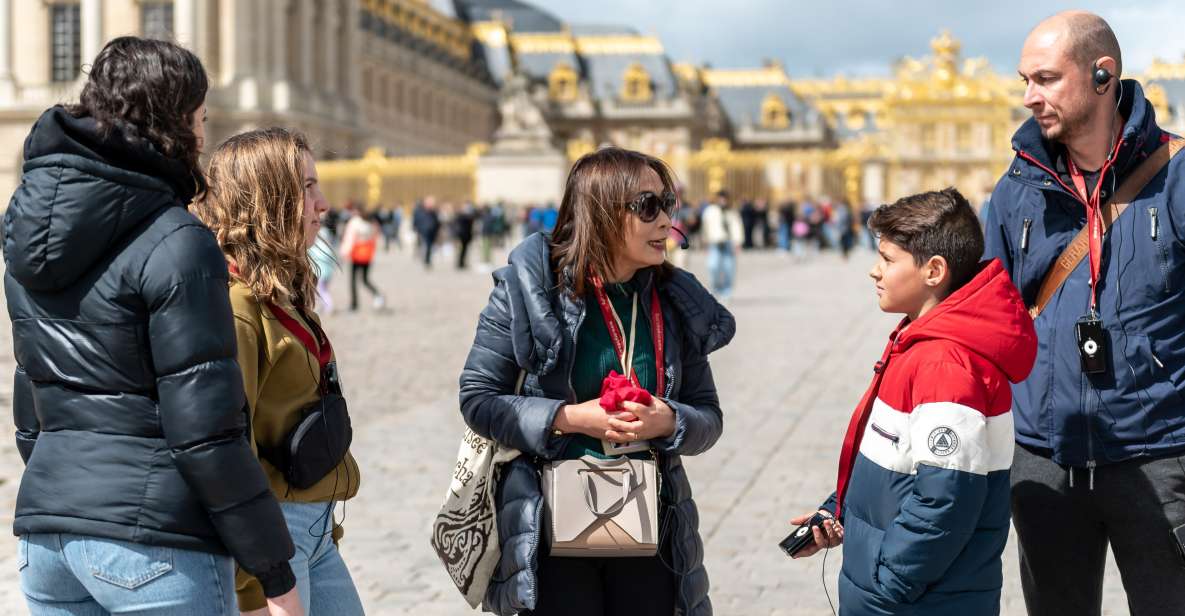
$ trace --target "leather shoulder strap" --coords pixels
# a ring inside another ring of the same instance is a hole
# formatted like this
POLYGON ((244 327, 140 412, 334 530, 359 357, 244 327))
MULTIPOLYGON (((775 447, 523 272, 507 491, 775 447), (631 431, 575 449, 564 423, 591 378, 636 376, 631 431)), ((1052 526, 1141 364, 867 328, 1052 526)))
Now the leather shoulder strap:
MULTIPOLYGON (((1185 145, 1185 139, 1175 138, 1165 143, 1155 151, 1128 176, 1102 210, 1102 224, 1104 234, 1117 218, 1124 212, 1152 178, 1156 176, 1185 145)), ((1036 319, 1072 272, 1087 254, 1089 250, 1088 229, 1084 226, 1054 262, 1041 284, 1034 304, 1028 308, 1032 318, 1036 319)))

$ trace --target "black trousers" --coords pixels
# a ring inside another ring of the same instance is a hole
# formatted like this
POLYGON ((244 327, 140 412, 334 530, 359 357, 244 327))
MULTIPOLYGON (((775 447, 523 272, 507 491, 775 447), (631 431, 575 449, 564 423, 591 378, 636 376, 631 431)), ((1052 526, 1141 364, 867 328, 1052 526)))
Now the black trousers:
MULTIPOLYGON (((563 558, 546 555, 539 558, 537 577, 538 602, 535 610, 522 613, 527 616, 674 616, 676 601, 676 577, 660 560, 658 556, 645 558, 563 558)), ((670 564, 669 550, 664 546, 664 559, 670 564)))
POLYGON ((433 250, 435 241, 433 238, 426 236, 421 236, 421 248, 423 251, 423 262, 426 268, 430 268, 433 250))
POLYGON ((467 257, 470 244, 471 244, 472 238, 467 239, 458 239, 457 242, 458 246, 457 259, 457 269, 465 269, 467 266, 467 257))
POLYGON ((1131 616, 1185 616, 1185 557, 1179 552, 1171 530, 1185 523, 1185 456, 1147 458, 1099 467, 1095 470, 1092 490, 1087 469, 1075 468, 1072 489, 1069 485, 1069 470, 1034 452, 1018 445, 1011 470, 1013 523, 1018 535, 1022 586, 1028 613, 1032 616, 1099 616, 1107 545, 1113 550, 1128 599, 1131 616))
POLYGON ((380 296, 381 294, 373 285, 369 279, 369 275, 370 263, 352 263, 350 291, 350 310, 357 310, 357 284, 360 277, 363 284, 370 292, 374 296, 380 296))

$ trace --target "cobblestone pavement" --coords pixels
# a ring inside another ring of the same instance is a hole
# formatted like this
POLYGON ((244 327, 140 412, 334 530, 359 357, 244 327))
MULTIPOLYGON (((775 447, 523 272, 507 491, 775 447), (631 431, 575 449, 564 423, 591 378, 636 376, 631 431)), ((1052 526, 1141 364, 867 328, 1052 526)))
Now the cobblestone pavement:
MULTIPOLYGON (((774 254, 743 255, 733 309, 740 324, 735 341, 711 359, 725 414, 725 434, 710 452, 686 462, 700 509, 714 604, 719 615, 830 615, 823 579, 834 601, 840 552, 830 552, 824 576, 822 557, 791 562, 775 546, 789 530, 788 518, 817 506, 833 488, 838 451, 848 416, 868 382, 873 364, 897 318, 878 313, 865 273, 872 258, 861 251, 848 264, 828 255, 800 264, 774 254)), ((373 279, 388 295, 387 310, 375 311, 365 293, 358 313, 339 311, 325 319, 337 350, 356 429, 354 451, 363 469, 362 493, 345 507, 344 553, 370 614, 461 615, 470 613, 427 544, 429 525, 443 495, 462 429, 457 400, 457 378, 472 339, 476 318, 491 288, 489 275, 454 271, 443 257, 429 274, 407 254, 394 251, 374 264, 373 279)), ((0 528, 9 528, 22 466, 7 428, 0 431, 0 528)), ((17 582, 14 539, 3 532, 0 547, 0 614, 25 613, 17 582)), ((1008 546, 1005 563, 1004 615, 1023 615, 1014 543, 1008 546)), ((1110 564, 1104 597, 1106 615, 1128 613, 1116 570, 1110 564)), ((6 311, 0 329, 0 374, 11 374, 13 359, 6 311)), ((339 274, 333 289, 341 307, 346 305, 348 276, 339 274)), ((9 405, 12 377, 0 376, 0 401, 9 405)), ((703 277, 703 255, 691 254, 689 269, 703 277)))

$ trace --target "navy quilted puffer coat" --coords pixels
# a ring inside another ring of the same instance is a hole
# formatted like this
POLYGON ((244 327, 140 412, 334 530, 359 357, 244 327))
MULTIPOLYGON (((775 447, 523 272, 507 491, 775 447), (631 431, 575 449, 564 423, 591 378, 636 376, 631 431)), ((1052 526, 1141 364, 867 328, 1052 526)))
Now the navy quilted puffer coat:
MULTIPOLYGON (((484 609, 503 616, 535 608, 537 558, 543 524, 543 500, 535 458, 547 460, 559 457, 571 436, 552 436, 551 425, 560 405, 577 402, 569 383, 575 348, 575 337, 586 314, 586 306, 557 284, 550 265, 548 236, 536 233, 511 252, 508 266, 494 272, 495 288, 479 319, 476 337, 460 379, 461 410, 468 425, 478 433, 525 453, 503 468, 496 501, 502 554, 486 595, 484 609), (521 395, 513 394, 520 370, 527 371, 521 395)), ((735 331, 735 319, 689 273, 679 270, 656 281, 652 269, 638 274, 644 288, 658 283, 665 326, 665 368, 667 388, 661 397, 675 410, 677 425, 674 435, 656 443, 662 476, 672 495, 666 529, 672 558, 671 568, 678 573, 676 613, 688 616, 710 616, 709 583, 703 564, 703 545, 698 533, 698 514, 680 456, 701 454, 713 445, 722 432, 722 414, 707 355, 729 343, 735 331)), ((639 315, 649 315, 650 292, 643 292, 639 315)))

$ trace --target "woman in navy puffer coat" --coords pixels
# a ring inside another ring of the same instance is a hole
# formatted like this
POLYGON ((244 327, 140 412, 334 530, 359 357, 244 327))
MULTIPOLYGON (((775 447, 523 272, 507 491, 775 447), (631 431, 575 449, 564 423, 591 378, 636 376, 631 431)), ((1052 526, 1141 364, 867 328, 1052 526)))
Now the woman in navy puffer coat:
MULTIPOLYGON (((666 599, 677 614, 708 616, 712 613, 696 509, 680 456, 701 454, 713 445, 722 432, 722 415, 707 355, 731 341, 735 320, 690 274, 666 265, 659 247, 669 231, 673 198, 669 173, 660 161, 634 152, 608 147, 578 160, 570 174, 555 235, 537 234, 528 238, 511 253, 508 266, 494 272, 495 288, 479 319, 476 337, 460 379, 461 411, 474 431, 525 454, 503 467, 496 501, 502 554, 485 598, 484 609, 504 616, 530 610, 539 615, 556 611, 555 595, 564 614, 619 614, 615 604, 650 600, 645 597, 621 596, 623 590, 604 572, 604 591, 588 590, 586 575, 564 577, 556 569, 584 566, 595 559, 549 557, 542 536, 544 509, 537 461, 565 458, 573 442, 596 431, 572 429, 580 403, 571 378, 578 359, 588 351, 576 344, 586 339, 586 320, 603 318, 590 289, 573 275, 573 271, 599 272, 596 259, 581 261, 572 240, 606 237, 603 241, 613 262, 605 279, 625 281, 637 293, 639 322, 651 314, 653 284, 657 286, 663 324, 662 365, 665 388, 655 393, 656 407, 663 410, 667 430, 649 437, 658 459, 663 487, 661 566, 655 563, 656 579, 668 580, 673 596, 666 599), (584 209, 602 207, 606 216, 594 222, 584 209), (520 395, 513 395, 520 371, 527 372, 520 395), (618 224, 616 237, 596 224, 618 224), (600 198, 581 197, 595 192, 600 198)), ((667 589, 647 586, 640 594, 667 593, 667 589)), ((620 567, 650 565, 620 562, 647 559, 615 559, 620 567)))

